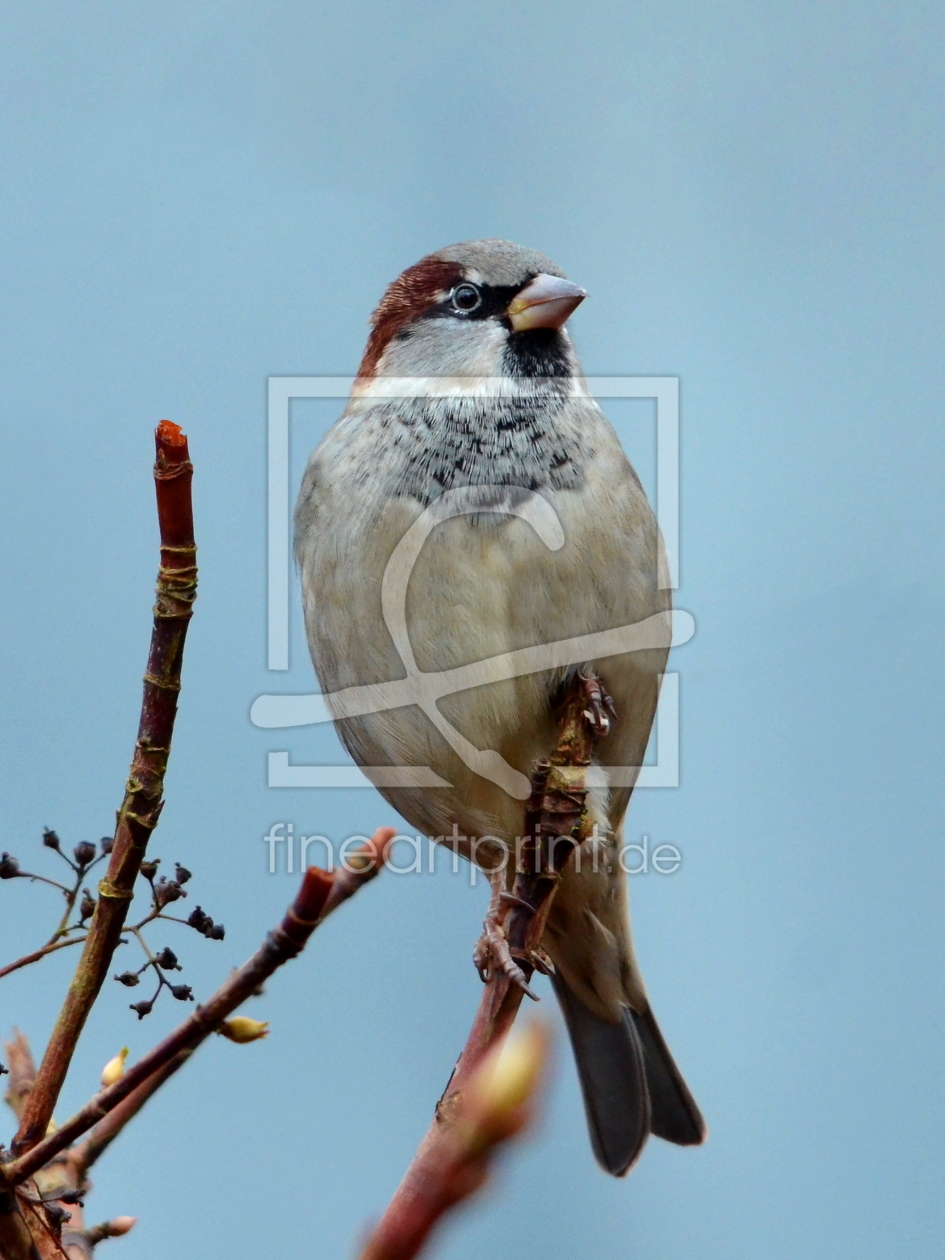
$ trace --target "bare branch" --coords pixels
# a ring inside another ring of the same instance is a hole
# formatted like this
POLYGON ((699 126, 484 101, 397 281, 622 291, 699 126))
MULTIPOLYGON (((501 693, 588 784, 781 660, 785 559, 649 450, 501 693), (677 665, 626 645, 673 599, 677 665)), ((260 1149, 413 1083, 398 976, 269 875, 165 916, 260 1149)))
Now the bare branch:
POLYGON ((136 1222, 136 1218, 128 1216, 120 1216, 110 1221, 104 1222, 88 1230, 85 1236, 91 1247, 106 1238, 122 1236, 130 1231, 136 1222))
MULTIPOLYGON (((595 732, 584 716, 587 682, 578 677, 568 688, 559 711, 558 742, 550 761, 539 763, 532 777, 532 793, 526 806, 525 844, 517 867, 512 897, 507 900, 503 929, 513 956, 529 981, 532 975, 544 928, 560 876, 573 851, 587 835, 585 779, 594 745, 595 732)), ((361 1260, 410 1260, 438 1218, 467 1193, 456 1195, 457 1142, 477 1073, 492 1050, 508 1034, 525 994, 500 966, 490 970, 469 1037, 435 1113, 434 1120, 403 1179, 368 1243, 361 1260)))
POLYGON ((49 954, 63 948, 82 943, 85 939, 84 935, 70 939, 51 942, 39 949, 7 965, 0 969, 0 979, 21 968, 32 964, 49 954))
POLYGON ((195 596, 197 575, 191 499, 192 470, 186 437, 177 426, 163 420, 156 430, 156 460, 154 468, 161 551, 152 634, 136 746, 117 824, 106 877, 99 883, 97 904, 77 969, 44 1056, 34 1088, 25 1107, 13 1151, 24 1152, 43 1138, 84 1023, 105 979, 122 930, 145 849, 161 812, 163 785, 175 719, 185 638, 195 596))
MULTIPOLYGON (((72 1231, 64 1232, 60 1241, 56 1242, 57 1228, 48 1213, 58 1208, 49 1201, 80 1189, 84 1183, 84 1170, 79 1169, 69 1151, 66 1157, 56 1161, 23 1186, 16 1190, 0 1179, 0 1256, 5 1260, 36 1260, 36 1257, 73 1260, 76 1252, 70 1249, 81 1241, 78 1232, 84 1228, 82 1209, 73 1196, 69 1198, 68 1218, 72 1231)), ((5 1098, 18 1117, 33 1085, 36 1071, 28 1041, 17 1029, 12 1041, 4 1044, 12 1078, 5 1098)), ((79 1253, 83 1258, 92 1252, 80 1249, 79 1253)))
POLYGON ((420 1252, 435 1227, 448 1211, 478 1191, 487 1179, 496 1150, 521 1131, 531 1118, 532 1098, 547 1055, 548 1031, 543 1025, 534 1024, 523 1034, 513 1034, 505 1043, 495 1046, 477 1068, 457 1109, 455 1120, 441 1135, 435 1174, 426 1180, 424 1195, 412 1199, 409 1211, 387 1212, 369 1238, 359 1260, 412 1260, 420 1252))
POLYGON ((189 1058, 191 1051, 187 1050, 179 1053, 146 1079, 121 1102, 114 1107, 92 1130, 88 1137, 69 1152, 69 1157, 83 1176, 126 1125, 143 1107, 153 1095, 189 1058))
MULTIPOLYGON (((74 1148, 70 1155, 84 1172, 91 1167, 121 1130, 141 1109, 152 1095, 187 1061, 190 1051, 183 1051, 146 1079, 96 1125, 85 1141, 74 1148)), ((368 846, 351 854, 346 860, 346 865, 335 872, 319 921, 322 921, 376 875, 383 857, 383 849, 394 833, 392 829, 381 829, 368 846)))
POLYGON ((222 1021, 258 989, 282 964, 297 956, 328 913, 377 874, 396 831, 392 828, 380 828, 371 840, 347 859, 353 873, 337 872, 346 890, 330 904, 334 881, 331 875, 314 867, 308 869, 296 898, 283 920, 245 965, 233 972, 219 989, 169 1036, 124 1073, 116 1083, 104 1089, 59 1128, 10 1163, 0 1167, 0 1184, 16 1185, 25 1180, 111 1112, 137 1088, 179 1056, 186 1056, 218 1029, 222 1021))

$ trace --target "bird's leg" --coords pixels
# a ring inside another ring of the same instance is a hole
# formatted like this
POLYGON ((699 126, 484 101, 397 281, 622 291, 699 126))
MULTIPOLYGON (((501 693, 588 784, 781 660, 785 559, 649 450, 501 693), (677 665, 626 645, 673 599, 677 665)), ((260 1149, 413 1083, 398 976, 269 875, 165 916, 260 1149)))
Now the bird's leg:
MULTIPOLYGON (((502 869, 491 872, 490 877, 492 891, 482 933, 475 946, 473 960, 481 979, 485 984, 495 967, 503 971, 510 981, 536 1002, 538 998, 529 987, 525 974, 512 955, 503 924, 505 906, 514 903, 530 907, 505 889, 505 873, 502 869)), ((544 958, 540 967, 537 960, 531 960, 537 969, 547 972, 544 958)))
POLYGON ((503 873, 493 871, 490 875, 491 893, 490 900, 483 926, 483 931, 474 948, 473 961, 483 983, 487 980, 494 947, 499 938, 506 940, 500 924, 500 914, 502 886, 504 880, 503 873))
POLYGON ((599 677, 590 668, 586 667, 578 673, 578 680, 585 699, 583 714, 597 737, 603 737, 609 734, 611 719, 617 716, 613 701, 599 677))

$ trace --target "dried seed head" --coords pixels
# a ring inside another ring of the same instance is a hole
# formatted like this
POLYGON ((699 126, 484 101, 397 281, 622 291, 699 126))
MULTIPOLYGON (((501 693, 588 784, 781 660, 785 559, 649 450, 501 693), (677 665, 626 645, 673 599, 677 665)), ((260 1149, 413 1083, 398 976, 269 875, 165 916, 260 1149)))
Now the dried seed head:
POLYGON ((167 880, 165 876, 161 878, 154 886, 155 901, 161 908, 187 895, 178 882, 167 880))
POLYGON ((83 841, 76 845, 73 851, 74 859, 79 867, 84 867, 89 865, 95 858, 97 854, 97 850, 95 845, 88 841, 83 841))
POLYGON ((13 878, 20 874, 20 868, 17 860, 6 852, 3 852, 0 856, 0 879, 8 879, 13 878))
POLYGON ((44 828, 42 838, 43 845, 48 848, 59 851, 60 849, 60 839, 54 830, 44 828))
POLYGON ((198 904, 187 919, 188 925, 204 935, 209 936, 213 928, 213 920, 203 910, 198 904))

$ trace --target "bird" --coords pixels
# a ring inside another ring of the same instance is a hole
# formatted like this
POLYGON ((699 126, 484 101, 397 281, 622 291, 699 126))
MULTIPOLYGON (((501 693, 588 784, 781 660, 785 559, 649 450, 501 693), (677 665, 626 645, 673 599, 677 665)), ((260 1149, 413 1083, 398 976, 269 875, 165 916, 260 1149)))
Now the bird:
MULTIPOLYGON (((609 784, 607 766, 640 767, 648 742, 671 637, 666 627, 645 649, 494 676, 476 664, 653 619, 668 627, 671 604, 663 543, 645 492, 614 430, 589 392, 566 322, 587 294, 541 252, 500 239, 458 243, 425 256, 390 283, 372 316, 367 344, 345 410, 310 456, 296 502, 295 543, 307 637, 314 668, 344 747, 361 767, 425 767, 439 786, 376 775, 381 794, 411 825, 432 838, 450 841, 492 876, 493 904, 507 883, 508 858, 521 828, 529 774, 555 744, 554 698, 569 678, 598 679, 599 776, 588 797, 592 853, 565 868, 541 940, 573 1047, 594 1154, 605 1171, 621 1177, 634 1165, 651 1133, 679 1145, 699 1145, 707 1135, 704 1120, 654 1018, 631 940, 626 874, 618 859, 634 775, 609 784), (420 685, 419 702, 364 712, 340 702, 351 690, 402 679, 406 670, 420 685), (430 679, 455 678, 458 670, 468 686, 426 695, 430 679)), ((477 966, 516 966, 501 946, 488 928, 476 951, 477 966)))

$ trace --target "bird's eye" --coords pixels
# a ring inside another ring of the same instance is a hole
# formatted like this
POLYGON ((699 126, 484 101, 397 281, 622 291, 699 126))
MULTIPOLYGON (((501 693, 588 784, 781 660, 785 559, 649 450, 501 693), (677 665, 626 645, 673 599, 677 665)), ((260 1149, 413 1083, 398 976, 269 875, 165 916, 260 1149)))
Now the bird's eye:
POLYGON ((479 290, 472 284, 465 283, 457 286, 452 293, 452 304, 456 310, 467 313, 479 308, 482 300, 479 290))

